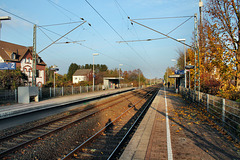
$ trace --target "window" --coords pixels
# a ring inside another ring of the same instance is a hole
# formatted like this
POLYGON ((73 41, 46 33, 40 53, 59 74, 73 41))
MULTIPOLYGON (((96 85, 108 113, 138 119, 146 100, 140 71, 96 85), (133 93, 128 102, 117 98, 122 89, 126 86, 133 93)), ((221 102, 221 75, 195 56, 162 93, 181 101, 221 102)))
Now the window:
POLYGON ((16 59, 16 53, 13 52, 11 56, 13 56, 10 58, 15 59, 16 59))
POLYGON ((36 70, 36 78, 39 77, 39 70, 36 70))
POLYGON ((37 61, 39 63, 41 63, 41 59, 39 57, 37 61))

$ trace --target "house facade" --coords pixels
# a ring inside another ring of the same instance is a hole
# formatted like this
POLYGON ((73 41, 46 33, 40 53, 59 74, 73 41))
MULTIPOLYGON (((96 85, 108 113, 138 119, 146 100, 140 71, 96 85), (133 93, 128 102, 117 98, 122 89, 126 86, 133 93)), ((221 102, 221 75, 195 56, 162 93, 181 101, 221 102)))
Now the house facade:
MULTIPOLYGON (((0 63, 5 62, 12 62, 16 63, 16 68, 18 68, 24 73, 28 76, 28 81, 24 81, 25 85, 32 85, 32 66, 33 62, 32 55, 33 48, 31 47, 27 47, 11 43, 3 41, 0 41, 0 63)), ((43 86, 41 85, 45 84, 45 71, 46 65, 42 59, 37 54, 36 59, 36 74, 37 72, 36 81, 36 85, 38 86, 43 86)))
POLYGON ((76 70, 77 71, 73 74, 72 81, 74 83, 78 83, 82 81, 89 81, 90 77, 92 77, 92 70, 90 69, 80 69, 76 70))

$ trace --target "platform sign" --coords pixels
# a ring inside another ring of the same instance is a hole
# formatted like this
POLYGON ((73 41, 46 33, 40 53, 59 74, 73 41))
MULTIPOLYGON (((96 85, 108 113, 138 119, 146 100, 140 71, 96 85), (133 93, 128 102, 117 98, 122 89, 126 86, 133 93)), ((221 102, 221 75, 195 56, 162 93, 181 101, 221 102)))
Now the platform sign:
POLYGON ((4 62, 0 63, 0 70, 16 70, 16 63, 12 62, 4 62))
POLYGON ((184 74, 184 70, 175 70, 175 74, 184 74))

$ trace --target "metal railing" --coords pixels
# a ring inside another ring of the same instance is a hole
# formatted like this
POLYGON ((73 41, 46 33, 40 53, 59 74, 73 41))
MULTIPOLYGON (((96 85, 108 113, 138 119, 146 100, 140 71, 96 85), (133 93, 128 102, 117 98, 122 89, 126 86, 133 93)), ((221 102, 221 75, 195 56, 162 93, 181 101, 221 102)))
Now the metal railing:
POLYGON ((0 105, 6 104, 9 103, 16 103, 17 101, 17 89, 13 90, 0 90, 0 105))
POLYGON ((239 140, 240 134, 240 103, 238 102, 233 101, 229 100, 219 97, 196 91, 185 88, 181 86, 180 89, 180 94, 187 99, 193 102, 195 102, 199 104, 199 106, 201 106, 205 108, 207 112, 211 114, 214 118, 213 119, 216 123, 220 124, 228 133, 239 140))
MULTIPOLYGON (((66 87, 55 87, 55 91, 53 87, 45 87, 39 88, 39 100, 49 99, 55 97, 71 95, 85 93, 92 92, 93 90, 93 86, 70 86, 66 87)), ((11 104, 19 102, 18 101, 18 93, 17 89, 13 90, 0 90, 0 105, 5 105, 9 103, 11 104)), ((108 87, 101 85, 95 85, 94 87, 94 91, 106 90, 110 89, 108 87)), ((131 87, 131 85, 125 84, 121 84, 121 88, 131 87)))

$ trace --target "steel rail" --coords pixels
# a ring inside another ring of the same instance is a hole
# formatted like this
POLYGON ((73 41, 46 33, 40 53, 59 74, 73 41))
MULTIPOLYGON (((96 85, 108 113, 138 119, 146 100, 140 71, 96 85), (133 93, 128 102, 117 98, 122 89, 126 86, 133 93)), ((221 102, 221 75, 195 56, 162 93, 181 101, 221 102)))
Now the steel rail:
POLYGON ((108 158, 107 160, 110 160, 112 157, 114 155, 121 145, 125 140, 126 138, 132 130, 133 128, 142 116, 146 110, 149 106, 149 104, 150 106, 153 100, 156 96, 158 93, 158 91, 156 91, 155 95, 151 97, 151 98, 146 105, 144 109, 134 122, 128 131, 122 139, 114 150, 108 158))
POLYGON ((119 101, 117 102, 97 111, 91 113, 74 121, 70 122, 55 129, 51 130, 46 133, 39 135, 31 139, 17 145, 4 151, 0 153, 0 158, 1 158, 8 154, 13 152, 14 151, 15 151, 23 146, 24 146, 33 142, 40 139, 45 137, 52 133, 59 131, 69 126, 79 122, 80 121, 81 121, 97 113, 114 106, 114 105, 119 104, 119 101))
POLYGON ((111 125, 115 122, 120 118, 131 109, 135 107, 135 105, 137 105, 139 103, 151 93, 154 91, 149 91, 147 94, 134 104, 129 108, 122 113, 116 118, 110 122, 105 126, 102 128, 97 132, 89 138, 74 149, 69 153, 62 158, 61 160, 65 160, 69 159, 80 149, 85 145, 91 141, 95 138, 101 133, 109 126, 111 125))
MULTIPOLYGON (((3 137, 0 138, 0 142, 1 142, 8 139, 12 138, 16 136, 18 136, 25 133, 30 132, 35 129, 37 129, 51 124, 52 123, 56 123, 54 122, 60 121, 64 119, 66 119, 72 116, 74 116, 83 112, 90 110, 94 108, 97 108, 103 105, 113 102, 117 100, 119 100, 118 102, 122 101, 118 99, 113 99, 115 100, 108 101, 104 103, 98 105, 85 109, 79 111, 75 113, 72 113, 66 116, 59 118, 56 119, 40 125, 26 129, 27 130, 20 131, 16 133, 14 133, 10 135, 3 137)), ((121 98, 123 98, 122 96, 121 98)), ((79 103, 81 103, 80 101, 79 103)))

